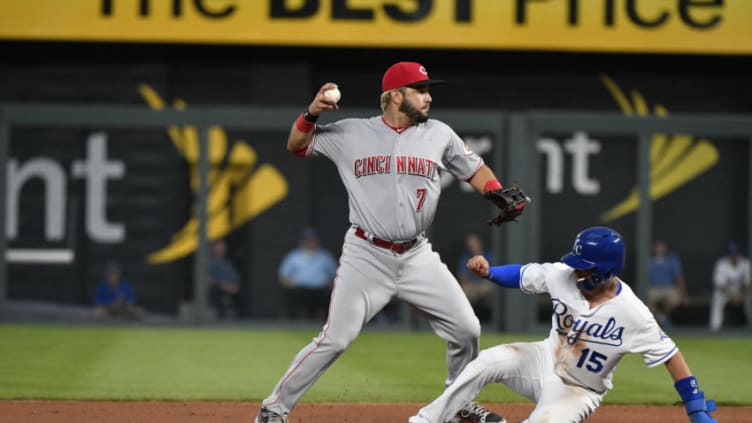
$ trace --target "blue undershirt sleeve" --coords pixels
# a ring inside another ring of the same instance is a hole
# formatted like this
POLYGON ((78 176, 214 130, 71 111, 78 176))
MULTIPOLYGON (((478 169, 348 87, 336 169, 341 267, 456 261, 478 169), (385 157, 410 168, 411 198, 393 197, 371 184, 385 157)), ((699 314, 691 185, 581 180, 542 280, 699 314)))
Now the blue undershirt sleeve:
POLYGON ((522 266, 521 264, 511 264, 507 265, 495 266, 489 268, 489 274, 486 278, 503 287, 510 288, 520 288, 521 284, 520 273, 522 266))

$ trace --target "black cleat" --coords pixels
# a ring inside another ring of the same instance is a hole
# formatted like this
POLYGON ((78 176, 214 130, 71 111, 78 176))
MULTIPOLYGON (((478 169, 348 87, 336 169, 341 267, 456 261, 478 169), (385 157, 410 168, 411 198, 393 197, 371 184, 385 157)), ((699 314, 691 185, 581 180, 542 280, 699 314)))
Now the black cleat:
POLYGON ((486 409, 478 403, 474 401, 471 401, 450 420, 449 423, 506 423, 506 420, 501 416, 491 411, 486 409))
POLYGON ((281 415, 264 407, 262 407, 255 419, 253 423, 287 423, 288 421, 286 415, 281 415))

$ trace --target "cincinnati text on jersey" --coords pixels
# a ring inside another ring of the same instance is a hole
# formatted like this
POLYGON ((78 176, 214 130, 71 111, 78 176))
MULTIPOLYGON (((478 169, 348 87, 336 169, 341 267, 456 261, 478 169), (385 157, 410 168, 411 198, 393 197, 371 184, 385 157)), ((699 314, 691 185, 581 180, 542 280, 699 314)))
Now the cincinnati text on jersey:
MULTIPOLYGON (((438 166, 436 162, 426 158, 411 156, 402 156, 395 156, 395 166, 397 174, 405 174, 421 176, 429 179, 433 179, 437 176, 438 166)), ((391 173, 392 165, 392 155, 376 155, 356 159, 353 164, 353 170, 355 178, 372 175, 379 174, 391 173)))

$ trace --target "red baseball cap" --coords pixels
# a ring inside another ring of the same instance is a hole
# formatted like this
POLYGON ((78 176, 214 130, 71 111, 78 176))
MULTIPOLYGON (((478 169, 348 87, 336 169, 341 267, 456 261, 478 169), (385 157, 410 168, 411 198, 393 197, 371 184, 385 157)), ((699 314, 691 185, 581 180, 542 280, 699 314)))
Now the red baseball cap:
POLYGON ((398 62, 389 67, 384 74, 382 81, 382 92, 406 86, 408 87, 415 88, 446 83, 442 80, 430 79, 424 66, 416 62, 398 62))

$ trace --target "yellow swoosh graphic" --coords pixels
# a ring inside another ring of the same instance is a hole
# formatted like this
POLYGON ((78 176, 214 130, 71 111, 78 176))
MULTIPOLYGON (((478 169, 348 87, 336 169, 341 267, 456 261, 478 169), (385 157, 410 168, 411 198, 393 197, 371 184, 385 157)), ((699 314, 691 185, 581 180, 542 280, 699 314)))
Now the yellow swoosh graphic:
MULTIPOLYGON (((287 184, 283 175, 271 165, 264 164, 251 176, 249 180, 236 195, 233 209, 224 209, 215 214, 210 214, 207 230, 207 238, 212 239, 221 238, 281 200, 287 195, 287 184)), ((196 250, 198 243, 198 220, 192 217, 174 238, 170 245, 148 256, 148 262, 153 264, 168 262, 191 254, 196 250)))
MULTIPOLYGON (((655 183, 651 176, 650 196, 653 201, 657 200, 661 198, 700 175, 715 165, 719 159, 717 149, 708 141, 704 139, 699 141, 682 162, 682 165, 675 167, 655 183)), ((634 211, 639 207, 639 198, 637 188, 633 188, 627 198, 601 215, 602 222, 609 222, 634 211)))
POLYGON ((663 174, 672 170, 674 166, 679 165, 683 155, 693 147, 693 140, 691 135, 676 135, 667 140, 665 134, 655 134, 651 146, 651 172, 650 170, 651 181, 661 178, 663 174), (663 143, 661 150, 654 148, 656 135, 667 141, 663 143))
MULTIPOLYGON (((651 137, 650 156, 651 165, 650 174, 650 198, 654 201, 664 197, 702 174, 717 164, 719 157, 717 149, 711 142, 704 138, 695 141, 693 136, 689 134, 677 134, 669 135, 662 133, 656 133, 651 137)), ((635 90, 631 91, 631 102, 615 82, 605 75, 600 76, 601 81, 625 115, 649 116, 650 112, 649 106, 642 94, 635 90)), ((628 214, 638 209, 640 204, 639 200, 638 187, 633 187, 627 197, 616 205, 602 214, 600 218, 602 222, 606 223, 628 214)), ((665 117, 670 113, 662 104, 656 104, 653 112, 656 116, 665 117)))
MULTIPOLYGON (((208 176, 209 190, 207 201, 208 218, 207 227, 207 237, 211 240, 223 237, 265 211, 284 198, 289 190, 285 177, 271 164, 262 164, 254 171, 257 161, 256 151, 242 139, 233 143, 228 155, 228 142, 226 133, 222 127, 212 126, 208 131, 210 172, 208 176)), ((193 253, 198 246, 198 221, 194 216, 174 235, 169 245, 148 255, 147 261, 153 264, 170 262, 193 253)), ((167 133, 178 151, 189 164, 190 185, 194 194, 198 189, 199 138, 197 128, 191 125, 180 127, 172 125, 167 128, 167 133)), ((165 103, 155 90, 146 84, 139 84, 138 90, 150 108, 163 111, 165 103)), ((183 109, 187 106, 183 100, 177 99, 174 105, 176 109, 183 109)), ((194 205, 192 214, 196 215, 194 205)))
POLYGON ((233 227, 237 227, 248 220, 256 216, 265 210, 273 204, 283 199, 286 195, 288 187, 285 178, 277 169, 270 165, 264 164, 258 168, 258 169, 246 184, 237 192, 233 206, 233 227))
POLYGON ((622 111, 625 115, 630 116, 634 114, 634 112, 631 103, 615 82, 605 75, 600 76, 601 81, 619 106, 622 111))
POLYGON ((633 90, 631 93, 633 101, 635 112, 640 116, 645 116, 649 114, 649 108, 643 96, 638 92, 633 90))

